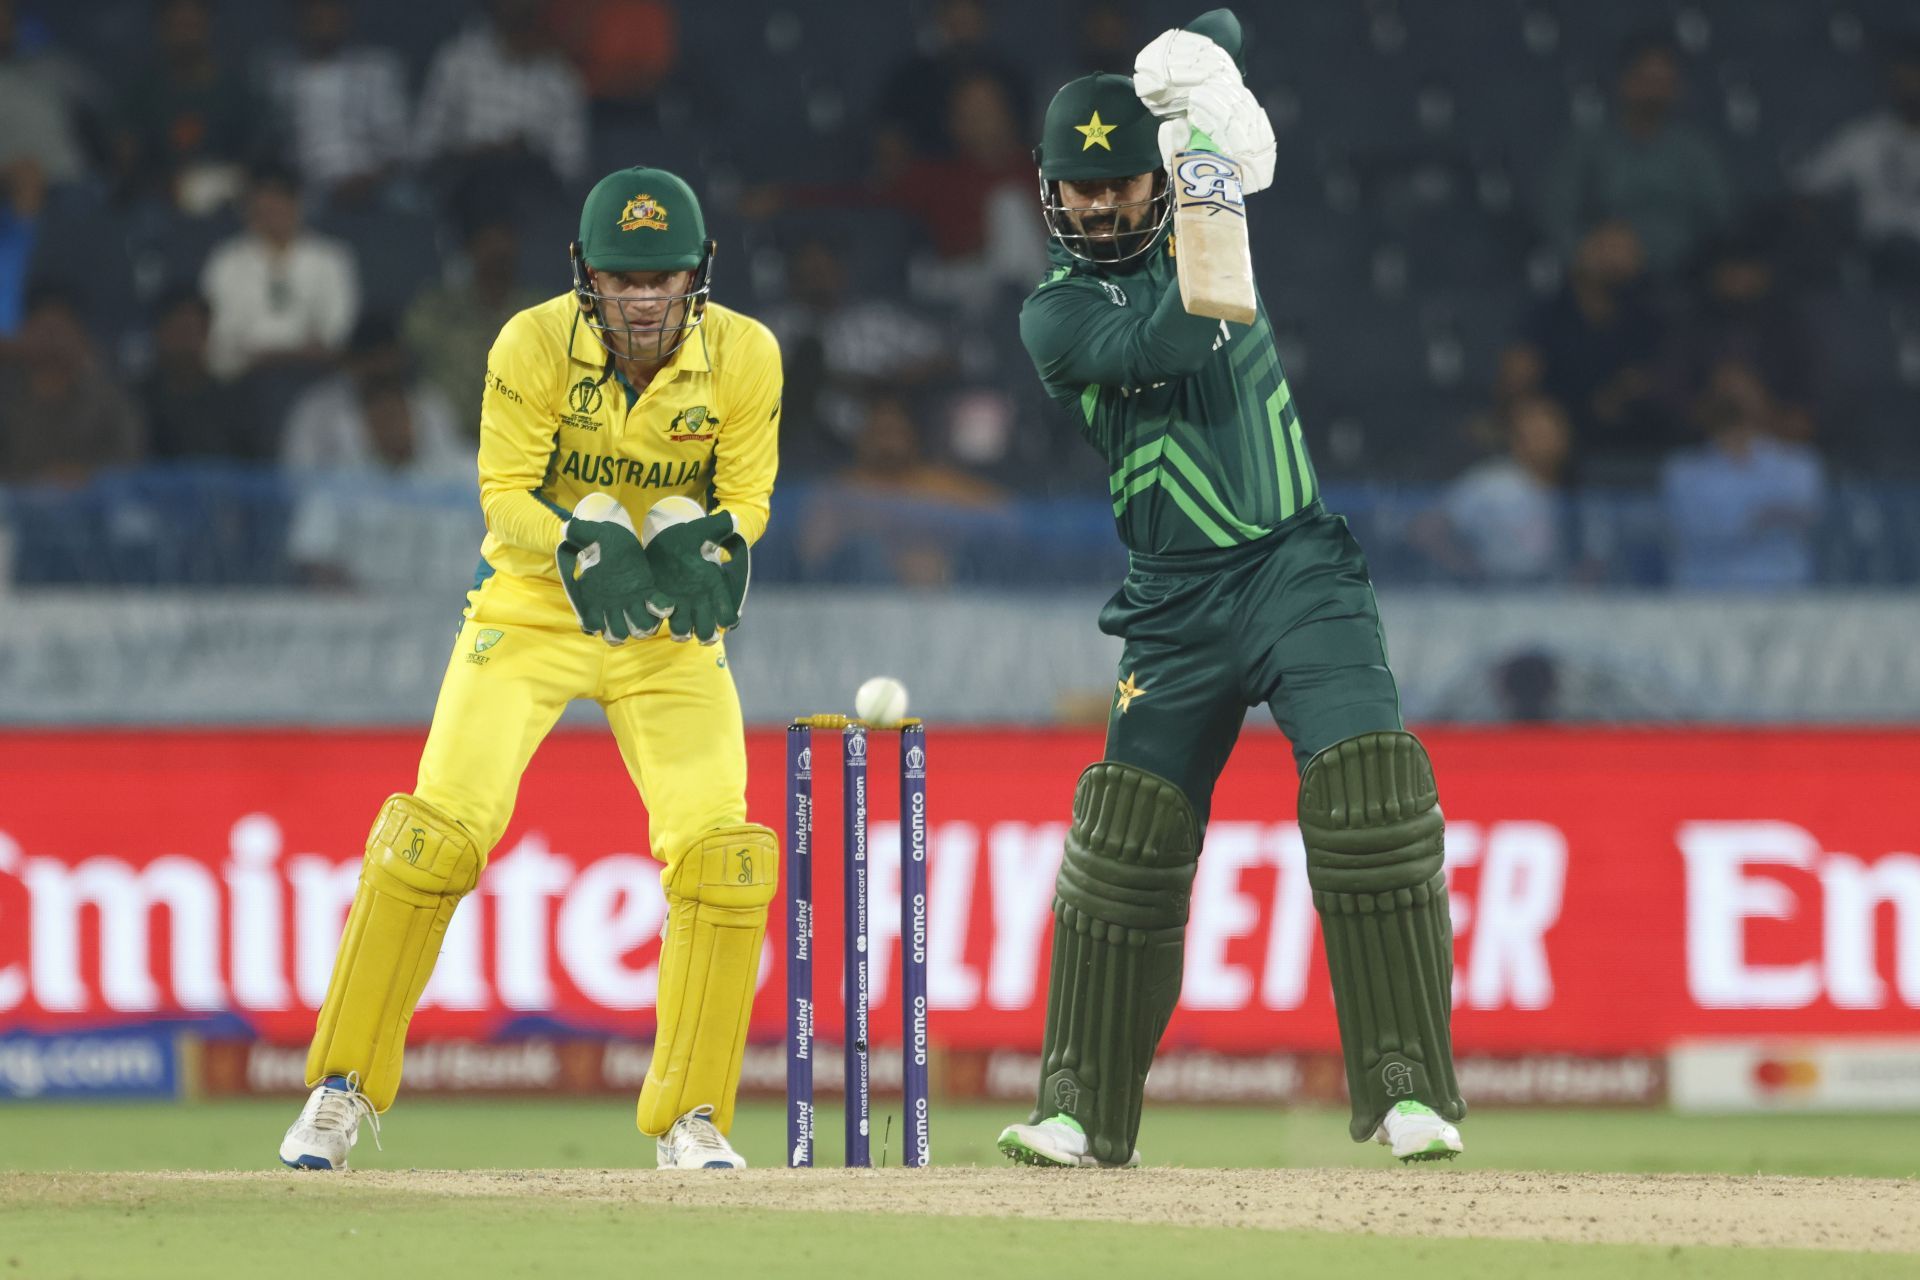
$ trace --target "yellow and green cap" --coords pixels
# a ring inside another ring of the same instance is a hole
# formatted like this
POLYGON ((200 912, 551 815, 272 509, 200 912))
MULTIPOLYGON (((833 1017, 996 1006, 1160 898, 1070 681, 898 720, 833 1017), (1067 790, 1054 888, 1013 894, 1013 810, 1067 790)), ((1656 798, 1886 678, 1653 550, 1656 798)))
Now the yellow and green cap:
POLYGON ((618 170, 597 182, 582 206, 578 242, 585 265, 603 271, 670 271, 699 267, 704 257, 707 235, 701 208, 691 188, 678 176, 658 168, 636 167, 618 170))

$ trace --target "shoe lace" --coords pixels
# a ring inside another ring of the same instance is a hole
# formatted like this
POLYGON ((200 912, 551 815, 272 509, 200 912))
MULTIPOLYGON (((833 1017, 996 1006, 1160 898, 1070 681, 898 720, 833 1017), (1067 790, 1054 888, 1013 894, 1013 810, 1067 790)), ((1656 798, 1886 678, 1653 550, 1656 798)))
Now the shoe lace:
POLYGON ((701 1152, 719 1155, 733 1155, 730 1146, 711 1121, 713 1107, 703 1105, 681 1118, 676 1126, 678 1141, 701 1152))
POLYGON ((383 1150, 380 1140, 380 1119, 368 1098, 360 1090, 358 1073, 351 1073, 346 1077, 348 1088, 344 1090, 323 1089, 315 1111, 314 1122, 315 1128, 332 1129, 352 1133, 364 1118, 372 1132, 377 1150, 383 1150))

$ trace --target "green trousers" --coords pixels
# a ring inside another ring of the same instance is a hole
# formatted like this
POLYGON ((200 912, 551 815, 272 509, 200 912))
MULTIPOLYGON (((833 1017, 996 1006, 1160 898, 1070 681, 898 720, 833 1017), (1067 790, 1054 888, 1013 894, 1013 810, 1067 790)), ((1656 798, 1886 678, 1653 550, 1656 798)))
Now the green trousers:
POLYGON ((1360 733, 1404 728, 1364 555, 1342 519, 1317 505, 1260 542, 1216 552, 1169 556, 1134 555, 1126 581, 1100 612, 1099 629, 1125 641, 1108 722, 1106 756, 1174 781, 1185 792, 1204 828, 1213 790, 1250 708, 1264 703, 1289 739, 1299 768, 1317 751, 1360 733))

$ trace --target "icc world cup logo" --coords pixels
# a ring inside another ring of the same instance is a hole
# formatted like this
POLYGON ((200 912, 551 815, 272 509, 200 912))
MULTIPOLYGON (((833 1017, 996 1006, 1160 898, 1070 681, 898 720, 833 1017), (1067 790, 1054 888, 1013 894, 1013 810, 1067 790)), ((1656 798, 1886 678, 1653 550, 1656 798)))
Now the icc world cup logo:
POLYGON ((907 768, 916 772, 924 770, 925 762, 925 753, 921 748, 915 747, 910 749, 907 754, 906 764, 907 768))
POLYGON ((849 736, 846 746, 847 759, 854 761, 864 761, 866 754, 866 739, 864 733, 857 733, 849 736))

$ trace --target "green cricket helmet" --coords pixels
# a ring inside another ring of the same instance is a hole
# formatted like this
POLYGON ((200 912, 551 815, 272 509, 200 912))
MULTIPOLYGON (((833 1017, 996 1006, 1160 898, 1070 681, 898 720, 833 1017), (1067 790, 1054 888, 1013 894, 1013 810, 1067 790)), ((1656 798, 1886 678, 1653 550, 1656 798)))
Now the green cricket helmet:
POLYGON ((1159 122, 1138 99, 1129 76, 1101 72, 1069 82, 1054 95, 1045 115, 1041 145, 1035 149, 1043 211, 1049 232, 1069 254, 1084 261, 1109 264, 1134 259, 1151 247, 1170 220, 1171 206, 1158 138, 1159 122), (1135 211, 1144 215, 1142 228, 1132 234, 1088 233, 1062 205, 1059 183, 1131 177, 1150 172, 1155 175, 1151 197, 1144 201, 1094 208, 1116 219, 1135 211))
POLYGON ((671 356, 702 321, 710 291, 715 242, 707 236, 701 207, 691 188, 678 176, 657 168, 633 167, 610 173, 594 186, 583 204, 578 238, 570 245, 574 290, 586 324, 611 354, 641 354, 648 339, 653 343, 651 358, 662 361, 671 356), (689 290, 672 296, 658 327, 626 324, 619 299, 594 289, 589 269, 600 272, 694 271, 689 290), (626 339, 625 353, 608 340, 616 334, 626 339))

